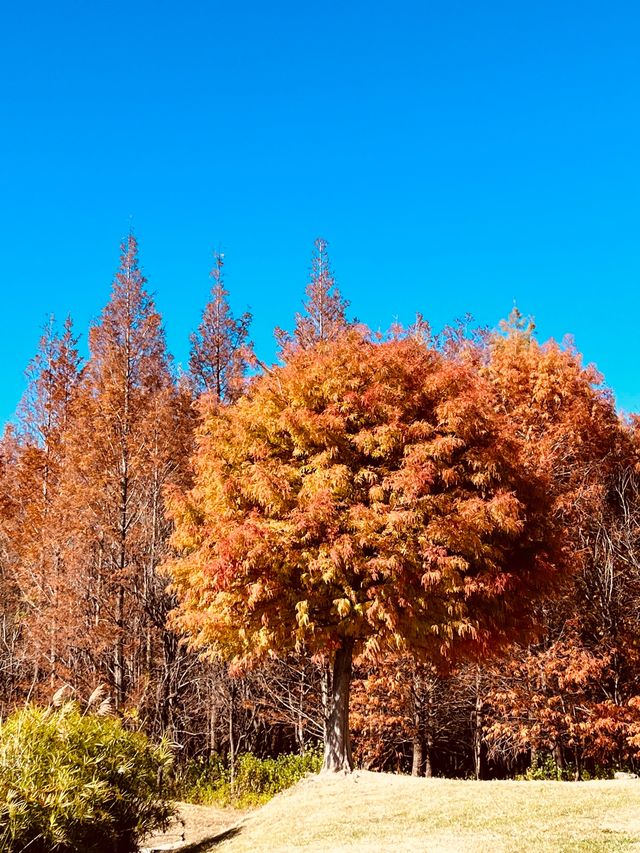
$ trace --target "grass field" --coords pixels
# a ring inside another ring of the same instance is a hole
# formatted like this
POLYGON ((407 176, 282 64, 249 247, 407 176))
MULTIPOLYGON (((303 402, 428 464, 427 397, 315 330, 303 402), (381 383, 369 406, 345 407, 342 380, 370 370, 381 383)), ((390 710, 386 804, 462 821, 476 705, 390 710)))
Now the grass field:
MULTIPOLYGON (((186 845, 183 853, 288 853, 293 850, 314 853, 388 853, 554 853, 640 853, 640 780, 577 782, 482 782, 415 778, 357 771, 350 776, 312 776, 257 810, 241 817, 235 827, 213 838, 221 829, 220 810, 213 810, 210 840, 186 845)), ((207 814, 200 810, 200 821, 207 814)))

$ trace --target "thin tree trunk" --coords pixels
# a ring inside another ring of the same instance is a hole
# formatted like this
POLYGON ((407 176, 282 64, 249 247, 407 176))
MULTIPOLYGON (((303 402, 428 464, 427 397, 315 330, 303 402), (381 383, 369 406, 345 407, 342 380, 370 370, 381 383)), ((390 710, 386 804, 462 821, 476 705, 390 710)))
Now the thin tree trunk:
POLYGON ((473 742, 474 762, 475 778, 479 780, 482 779, 482 754, 483 732, 483 703, 481 695, 481 689, 480 674, 478 669, 476 676, 476 695, 473 725, 473 742))
POLYGON ((234 708, 236 695, 235 686, 232 681, 229 691, 229 709, 228 726, 229 748, 230 791, 232 798, 234 794, 235 780, 236 746, 234 736, 234 708))
POLYGON ((339 772, 343 771, 350 772, 353 768, 349 727, 349 699, 354 642, 353 638, 343 638, 341 647, 336 651, 333 666, 332 681, 328 714, 326 720, 326 735, 324 752, 323 771, 339 772))
POLYGON ((412 765, 411 775, 417 777, 421 775, 423 760, 423 742, 421 737, 418 733, 413 739, 412 744, 413 748, 412 765))
POLYGON ((564 773, 565 767, 564 757, 562 747, 559 743, 555 743, 553 747, 552 752, 553 757, 557 768, 561 776, 564 773))
POLYGON ((123 629, 124 623, 124 588, 122 584, 118 584, 116 594, 115 618, 116 630, 116 638, 114 646, 114 681, 115 703, 116 711, 120 711, 124 703, 124 663, 123 659, 124 655, 123 629))
POLYGON ((582 758, 580 749, 576 746, 574 750, 575 762, 575 766, 574 781, 582 781, 582 758))
POLYGON ((300 686, 297 713, 296 736, 301 756, 305 754, 305 736, 303 714, 302 712, 304 700, 305 680, 305 671, 303 666, 300 673, 300 686))
POLYGON ((219 681, 215 681, 213 673, 210 671, 207 682, 207 688, 209 708, 208 729, 208 753, 210 761, 218 750, 218 741, 217 737, 218 721, 218 707, 216 699, 219 688, 219 681))
POLYGON ((428 736, 425 748, 424 775, 427 778, 432 778, 433 774, 433 768, 432 757, 433 745, 432 740, 430 736, 428 736))

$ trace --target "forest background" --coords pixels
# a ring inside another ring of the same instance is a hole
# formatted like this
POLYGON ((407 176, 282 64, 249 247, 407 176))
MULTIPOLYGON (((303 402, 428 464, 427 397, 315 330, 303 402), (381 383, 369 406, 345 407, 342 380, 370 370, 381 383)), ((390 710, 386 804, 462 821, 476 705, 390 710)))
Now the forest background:
MULTIPOLYGON (((2 587, 1 704, 3 716, 29 699, 45 701, 64 684, 85 700, 101 683, 110 686, 115 711, 154 736, 167 735, 184 757, 226 761, 232 768, 240 751, 262 756, 313 749, 327 737, 326 673, 331 660, 301 641, 248 667, 216 657, 203 660, 182 641, 170 616, 187 576, 198 586, 201 568, 178 570, 179 585, 169 588, 173 568, 201 511, 196 504, 176 511, 176 498, 203 480, 211 418, 253 395, 259 376, 282 370, 262 364, 252 349, 249 313, 233 317, 224 282, 225 259, 215 253, 210 298, 191 340, 189 371, 176 371, 167 352, 161 320, 140 269, 136 238, 131 234, 124 240, 110 300, 89 332, 90 357, 83 365, 71 319, 46 328, 28 371, 29 387, 1 442, 0 566, 2 587), (172 518, 182 517, 182 537, 172 539, 172 518)), ((505 464, 533 490, 524 531, 547 529, 547 570, 524 568, 525 588, 536 589, 535 633, 526 610, 514 610, 516 623, 504 637, 494 628, 470 661, 443 653, 422 657, 368 642, 355 662, 351 722, 356 762, 365 767, 447 775, 506 776, 545 766, 548 772, 581 776, 635 767, 640 739, 640 665, 637 640, 640 605, 638 438, 635 419, 621 418, 599 375, 570 344, 538 343, 533 323, 515 311, 494 333, 458 323, 435 334, 419 314, 412 326, 375 334, 348 318, 348 306, 336 286, 325 240, 315 242, 303 310, 295 316, 291 333, 277 328, 281 361, 295 366, 298 353, 322 360, 328 346, 381 348, 386 340, 411 343, 444 365, 443 388, 455 387, 463 370, 467 390, 438 410, 445 431, 430 450, 443 494, 450 497, 432 567, 421 580, 427 596, 444 594, 438 586, 449 561, 495 559, 473 556, 485 536, 490 548, 523 529, 507 492, 483 509, 462 485, 460 471, 469 464, 460 448, 484 418, 469 400, 491 394, 490 410, 505 424, 515 453, 510 462, 471 450, 472 480, 481 495, 505 464), (545 484, 544 518, 535 494, 536 482, 545 484), (505 648, 508 635, 520 640, 505 648)), ((507 563, 491 583, 495 615, 519 571, 507 563)), ((203 598, 186 632, 200 632, 207 604, 203 598)), ((291 615, 273 610, 276 628, 291 615)), ((300 628, 309 622, 305 612, 296 615, 300 628)), ((267 596, 266 610, 277 605, 276 596, 267 596)), ((342 600, 328 606, 342 615, 342 600)), ((244 597, 260 595, 254 584, 244 597)))

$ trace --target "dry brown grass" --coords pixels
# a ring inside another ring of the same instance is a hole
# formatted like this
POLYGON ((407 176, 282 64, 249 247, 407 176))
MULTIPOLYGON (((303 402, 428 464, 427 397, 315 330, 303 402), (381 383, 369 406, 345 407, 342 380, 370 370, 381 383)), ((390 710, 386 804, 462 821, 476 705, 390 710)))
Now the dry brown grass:
MULTIPOLYGON (((186 849, 192 853, 292 853, 297 850, 312 853, 462 853, 619 853, 640 853, 640 780, 579 782, 479 782, 436 779, 430 780, 358 771, 350 776, 321 776, 309 778, 256 811, 239 818, 238 826, 223 838, 213 839, 213 830, 206 841, 186 849)), ((230 821, 223 828, 219 808, 216 830, 229 829, 230 821)))
POLYGON ((213 840, 224 836, 225 831, 242 821, 247 812, 228 807, 196 805, 178 802, 179 820, 172 822, 166 832, 154 834, 144 842, 142 853, 153 851, 179 850, 183 853, 199 853, 212 849, 213 840))

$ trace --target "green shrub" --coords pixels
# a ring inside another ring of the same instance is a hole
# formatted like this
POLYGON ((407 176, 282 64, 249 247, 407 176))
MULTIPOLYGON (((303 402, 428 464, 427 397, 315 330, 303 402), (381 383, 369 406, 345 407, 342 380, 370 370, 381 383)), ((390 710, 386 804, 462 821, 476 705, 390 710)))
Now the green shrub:
POLYGON ((250 753, 241 754, 236 758, 233 781, 230 768, 217 756, 205 761, 201 760, 190 762, 183 770, 176 782, 176 795, 186 801, 201 804, 219 803, 240 806, 257 805, 265 802, 278 793, 292 786, 307 774, 319 772, 322 764, 322 754, 314 749, 302 755, 282 755, 277 758, 259 758, 250 753))
POLYGON ((157 776, 172 762, 167 745, 153 746, 142 733, 126 731, 117 718, 81 714, 76 704, 67 703, 58 709, 30 706, 13 714, 0 728, 0 850, 14 853, 128 853, 137 849, 138 841, 149 832, 165 825, 174 808, 158 794, 157 776))
POLYGON ((566 778, 562 771, 558 766, 552 755, 548 753, 534 753, 531 764, 524 775, 516 777, 518 780, 533 781, 560 781, 566 778))

